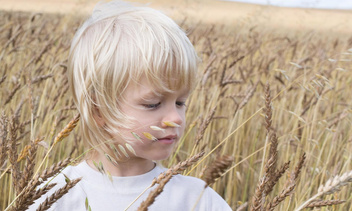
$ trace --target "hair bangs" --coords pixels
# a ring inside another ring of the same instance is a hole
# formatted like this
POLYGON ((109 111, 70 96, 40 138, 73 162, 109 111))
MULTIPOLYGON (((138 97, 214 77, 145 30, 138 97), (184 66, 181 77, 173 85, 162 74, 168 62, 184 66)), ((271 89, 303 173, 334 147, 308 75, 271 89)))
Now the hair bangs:
POLYGON ((162 25, 163 21, 159 24, 150 24, 156 20, 148 20, 155 17, 148 17, 138 22, 130 23, 128 28, 120 25, 120 28, 124 28, 115 57, 115 67, 119 69, 120 75, 125 72, 123 81, 129 84, 131 80, 137 83, 144 76, 152 86, 154 86, 158 92, 170 92, 185 88, 192 90, 195 86, 198 58, 191 43, 184 32, 173 22, 162 25))

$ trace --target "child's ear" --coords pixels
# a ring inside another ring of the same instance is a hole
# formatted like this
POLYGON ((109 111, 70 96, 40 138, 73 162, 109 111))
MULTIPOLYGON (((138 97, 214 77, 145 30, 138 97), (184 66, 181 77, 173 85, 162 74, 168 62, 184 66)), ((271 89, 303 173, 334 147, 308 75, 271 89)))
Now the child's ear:
POLYGON ((105 122, 101 115, 99 110, 97 106, 94 106, 93 117, 98 126, 103 127, 105 124, 105 122))
POLYGON ((105 124, 105 122, 100 112, 99 105, 98 107, 96 102, 97 102, 94 92, 93 91, 92 97, 93 103, 92 101, 93 105, 93 117, 95 121, 99 127, 103 127, 105 124))

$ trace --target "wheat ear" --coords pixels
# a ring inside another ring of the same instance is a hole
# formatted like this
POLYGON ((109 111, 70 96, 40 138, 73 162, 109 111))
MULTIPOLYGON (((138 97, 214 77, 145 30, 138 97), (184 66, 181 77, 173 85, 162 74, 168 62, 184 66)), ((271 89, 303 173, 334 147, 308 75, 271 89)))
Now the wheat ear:
POLYGON ((352 182, 352 171, 349 171, 340 176, 335 176, 335 177, 328 180, 325 184, 326 185, 321 185, 318 190, 318 193, 309 199, 301 205, 294 211, 297 211, 301 210, 304 208, 313 201, 317 198, 324 195, 329 195, 338 191, 344 186, 345 186, 352 182))
POLYGON ((352 171, 344 173, 342 176, 336 176, 332 179, 329 179, 326 183, 325 185, 321 185, 318 190, 318 193, 321 193, 321 195, 329 195, 341 190, 342 187, 347 185, 352 182, 352 171))
POLYGON ((32 142, 27 152, 28 156, 26 165, 25 165, 23 173, 20 179, 20 190, 22 190, 28 183, 32 177, 33 175, 35 164, 35 157, 37 149, 37 147, 34 142, 32 142))
POLYGON ((234 159, 232 156, 228 156, 224 155, 225 156, 218 157, 210 166, 206 171, 205 169, 204 180, 206 182, 205 187, 209 186, 210 185, 216 181, 216 179, 217 179, 222 176, 222 175, 229 167, 232 163, 234 159))
POLYGON ((265 165, 265 174, 267 177, 267 183, 265 186, 265 193, 263 194, 267 195, 272 191, 274 186, 275 186, 282 174, 281 175, 277 175, 276 173, 276 169, 278 157, 278 149, 277 151, 278 145, 278 140, 275 133, 273 132, 271 133, 270 134, 270 139, 271 143, 269 153, 269 158, 265 165))
POLYGON ((243 100, 240 103, 237 110, 240 110, 241 109, 247 104, 254 94, 255 91, 259 83, 260 82, 255 82, 257 83, 253 85, 247 93, 243 100))
POLYGON ((200 128, 197 133, 195 144, 196 147, 203 138, 205 131, 209 125, 213 118, 216 111, 217 107, 214 107, 211 111, 209 115, 207 117, 202 123, 200 128))
POLYGON ((253 197, 250 211, 257 211, 262 210, 263 204, 263 195, 265 188, 266 183, 265 182, 266 178, 264 175, 264 177, 260 179, 259 183, 258 183, 255 191, 255 195, 253 197))
POLYGON ((2 166, 5 161, 5 160, 7 156, 7 139, 8 129, 7 131, 8 125, 8 119, 7 117, 3 112, 0 119, 0 140, 1 138, 0 147, 0 166, 2 166))
POLYGON ((236 211, 242 211, 247 210, 248 204, 248 202, 246 202, 244 203, 238 207, 237 207, 236 211))
POLYGON ((274 199, 267 205, 266 210, 266 211, 270 211, 274 210, 274 208, 278 206, 287 196, 291 195, 296 185, 294 182, 293 184, 291 184, 282 191, 281 192, 278 196, 274 197, 274 199))
POLYGON ((37 211, 43 211, 49 209, 51 205, 57 201, 59 199, 65 194, 79 182, 82 178, 77 178, 77 179, 70 181, 67 182, 65 186, 61 188, 56 191, 42 203, 41 203, 37 209, 37 211))
POLYGON ((55 138, 54 141, 54 143, 49 149, 39 166, 37 171, 33 174, 36 175, 37 175, 40 169, 44 163, 46 159, 49 155, 54 146, 61 141, 70 134, 70 133, 76 126, 79 120, 80 116, 78 113, 66 126, 55 138))
POLYGON ((165 172, 161 173, 157 178, 154 178, 150 186, 147 187, 142 193, 137 196, 135 200, 130 203, 125 210, 129 209, 129 207, 139 199, 148 189, 152 187, 156 184, 161 184, 159 183, 169 175, 173 175, 178 174, 184 171, 185 169, 194 164, 204 155, 204 152, 201 152, 189 158, 182 162, 180 162, 174 166, 170 168, 165 172))
POLYGON ((161 173, 158 177, 153 180, 151 186, 153 186, 158 183, 163 179, 169 174, 171 174, 173 175, 181 173, 190 166, 191 166, 197 162, 204 154, 204 152, 201 152, 189 158, 184 161, 180 162, 166 171, 166 172, 161 173))
POLYGON ((8 142, 10 143, 9 152, 9 160, 11 164, 11 166, 13 182, 14 187, 17 194, 20 192, 20 186, 19 182, 20 178, 20 172, 19 165, 17 162, 18 157, 17 146, 17 142, 16 140, 18 127, 18 123, 15 116, 14 116, 10 119, 9 130, 9 140, 8 142))
MULTIPOLYGON (((281 176, 276 173, 276 169, 278 157, 278 140, 275 132, 271 131, 272 119, 272 101, 270 93, 270 86, 268 82, 265 87, 265 106, 263 110, 265 114, 265 127, 267 131, 267 137, 265 141, 265 149, 267 144, 268 139, 270 139, 270 147, 269 154, 265 163, 264 174, 257 185, 252 201, 251 210, 255 211, 262 210, 265 203, 266 196, 272 191, 277 182, 281 176)), ((265 157, 265 152, 264 150, 263 161, 265 157)), ((264 163, 263 163, 261 168, 263 168, 264 163)))
MULTIPOLYGON (((276 184, 281 176, 277 177, 276 172, 277 163, 278 157, 278 140, 275 132, 271 130, 272 124, 272 101, 270 91, 270 86, 268 82, 265 87, 265 106, 263 110, 264 110, 265 116, 265 127, 267 131, 267 137, 265 141, 265 149, 267 144, 268 139, 270 139, 270 148, 267 162, 265 164, 264 176, 266 181, 264 181, 265 185, 264 186, 264 191, 262 194, 262 200, 261 198, 262 207, 265 203, 265 200, 267 195, 272 192, 273 189, 276 184)), ((265 156, 265 152, 264 150, 263 159, 265 156)))
POLYGON ((53 184, 49 184, 33 192, 30 197, 26 198, 26 201, 21 201, 19 204, 16 208, 13 207, 9 210, 14 211, 22 211, 27 210, 30 205, 34 204, 34 201, 38 199, 45 194, 57 184, 55 183, 51 183, 53 184))
POLYGON ((56 136, 54 141, 54 145, 56 144, 69 135, 71 131, 75 128, 79 120, 80 116, 78 113, 74 118, 74 119, 70 121, 62 131, 56 136))
POLYGON ((329 206, 341 204, 347 202, 344 200, 315 200, 317 201, 313 201, 304 208, 317 208, 327 206, 329 206))
MULTIPOLYGON (((267 204, 266 209, 268 211, 272 211, 276 207, 288 196, 292 194, 298 182, 298 178, 302 169, 306 158, 305 153, 303 153, 303 154, 300 158, 300 159, 290 180, 287 184, 285 189, 277 196, 270 202, 267 204)), ((283 173, 288 167, 287 168, 285 163, 282 168, 278 171, 277 170, 277 175, 281 174, 282 175, 283 173)))
POLYGON ((229 168, 232 163, 234 159, 232 156, 228 156, 224 155, 224 156, 219 157, 205 170, 204 177, 205 185, 203 190, 196 201, 192 209, 192 211, 195 210, 196 207, 204 193, 205 189, 213 183, 219 178, 222 176, 225 171, 229 168))
POLYGON ((267 131, 267 134, 271 134, 270 133, 272 122, 272 101, 270 91, 270 86, 268 82, 265 87, 265 108, 264 106, 263 110, 265 114, 265 127, 267 131))
POLYGON ((27 185, 18 196, 19 197, 17 201, 20 203, 18 204, 20 204, 25 201, 29 201, 29 199, 37 187, 43 182, 49 178, 55 175, 61 170, 67 166, 68 164, 72 162, 72 160, 70 159, 66 159, 63 161, 61 161, 53 165, 49 168, 45 169, 40 175, 36 175, 33 179, 29 181, 27 185))
POLYGON ((155 189, 151 191, 146 200, 141 203, 138 209, 138 211, 147 211, 149 206, 151 206, 155 201, 156 197, 160 195, 164 188, 167 182, 172 178, 173 174, 171 173, 169 173, 161 180, 159 184, 155 189))

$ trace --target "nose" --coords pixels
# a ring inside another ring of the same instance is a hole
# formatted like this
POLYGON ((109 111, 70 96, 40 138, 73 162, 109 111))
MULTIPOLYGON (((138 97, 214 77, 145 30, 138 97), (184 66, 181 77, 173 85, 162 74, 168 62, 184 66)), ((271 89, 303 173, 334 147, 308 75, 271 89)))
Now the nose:
POLYGON ((162 119, 162 126, 163 128, 170 127, 178 127, 182 125, 184 123, 185 119, 185 110, 183 109, 178 108, 175 106, 173 106, 173 107, 166 110, 165 113, 164 117, 162 119), (173 124, 174 123, 176 124, 173 124))

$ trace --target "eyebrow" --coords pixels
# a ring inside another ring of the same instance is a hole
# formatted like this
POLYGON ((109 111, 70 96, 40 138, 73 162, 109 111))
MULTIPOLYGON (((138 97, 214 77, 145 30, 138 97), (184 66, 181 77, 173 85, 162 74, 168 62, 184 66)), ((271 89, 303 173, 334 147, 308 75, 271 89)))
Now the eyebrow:
MULTIPOLYGON (((164 93, 151 90, 147 91, 149 92, 144 93, 143 92, 141 97, 139 98, 146 101, 151 101, 157 98, 163 97, 164 93)), ((182 96, 189 95, 190 93, 190 91, 189 90, 185 90, 179 95, 182 96)))
POLYGON ((154 92, 151 90, 152 91, 148 91, 147 93, 142 94, 141 99, 145 100, 150 101, 151 98, 153 101, 153 97, 154 99, 163 95, 161 94, 159 94, 159 95, 154 92))

